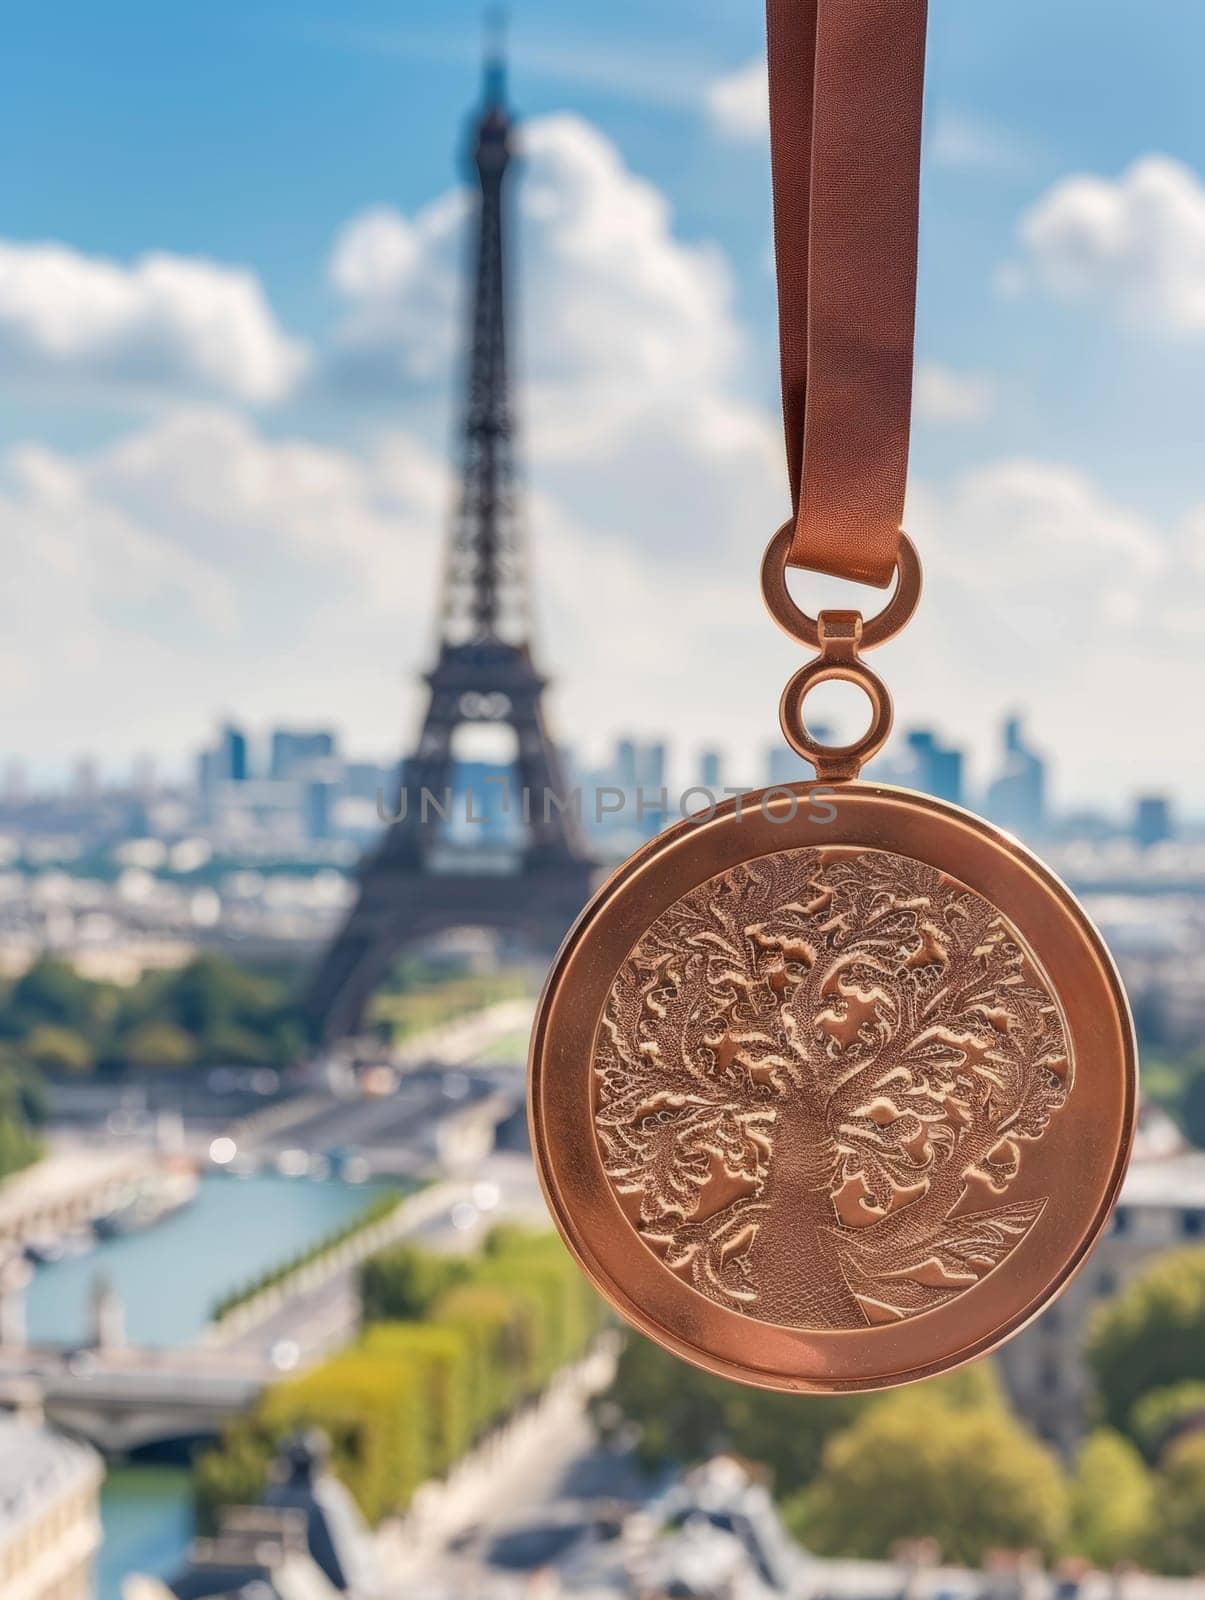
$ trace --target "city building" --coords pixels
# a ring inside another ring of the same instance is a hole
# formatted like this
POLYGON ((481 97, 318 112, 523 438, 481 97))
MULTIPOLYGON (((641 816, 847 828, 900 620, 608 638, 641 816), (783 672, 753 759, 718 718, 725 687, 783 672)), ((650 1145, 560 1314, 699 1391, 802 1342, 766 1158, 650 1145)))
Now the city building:
POLYGON ((1175 835, 1171 800, 1166 795, 1148 795, 1137 798, 1132 831, 1135 842, 1143 849, 1148 849, 1172 839, 1175 835))
POLYGON ((933 730, 918 728, 907 733, 906 742, 909 753, 909 782, 913 788, 954 805, 962 805, 964 800, 963 777, 964 756, 960 749, 942 745, 933 730))
POLYGON ((98 1503, 104 1467, 96 1451, 47 1429, 34 1414, 0 1416, 0 1594, 7 1600, 92 1600, 92 1565, 101 1537, 98 1503))
POLYGON ((665 785, 667 770, 667 746, 662 740, 644 743, 625 736, 616 742, 613 760, 607 773, 599 775, 599 782, 609 783, 627 792, 634 792, 643 789, 651 794, 665 785))
MULTIPOLYGON (((523 798, 517 769, 481 761, 457 761, 453 769, 453 793, 450 819, 445 829, 447 837, 466 847, 516 847, 521 843, 523 798)), ((533 794, 527 804, 541 807, 544 797, 533 794)), ((421 805, 422 794, 410 794, 409 804, 421 805)), ((445 797, 436 795, 436 799, 442 806, 445 797)))
MULTIPOLYGON (((814 775, 813 767, 785 743, 777 743, 768 748, 766 756, 765 787, 777 787, 811 780, 814 775)), ((818 733, 817 737, 824 737, 823 733, 818 733)))
MULTIPOLYGON (((677 797, 667 792, 668 748, 664 741, 641 742, 629 736, 616 741, 611 759, 599 768, 580 774, 583 822, 590 831, 606 838, 601 847, 609 853, 625 854, 678 818, 677 797)), ((572 781, 579 782, 576 771, 572 781)))
POLYGON ((558 1499, 525 1516, 519 1515, 484 1540, 471 1532, 444 1564, 423 1569, 422 1582, 412 1590, 427 1600, 529 1600, 536 1595, 587 1600, 1198 1600, 1200 1581, 1159 1578, 1137 1571, 1095 1572, 1084 1561, 1068 1560, 1046 1569, 1038 1552, 1002 1550, 989 1555, 980 1569, 946 1565, 934 1541, 922 1538, 900 1541, 887 1561, 817 1557, 796 1543, 785 1528, 767 1486, 747 1464, 720 1455, 677 1478, 650 1498, 646 1482, 634 1498, 615 1492, 614 1466, 603 1484, 577 1498, 558 1499))
POLYGON ((373 1539, 349 1491, 327 1470, 328 1446, 323 1434, 308 1431, 284 1442, 274 1462, 269 1486, 257 1505, 225 1508, 215 1537, 194 1540, 184 1568, 165 1585, 143 1576, 125 1580, 126 1593, 144 1600, 276 1600, 376 1600, 383 1592, 373 1539))
POLYGON ((16 757, 9 757, 4 762, 3 775, 0 779, 0 795, 5 806, 22 806, 27 800, 30 792, 28 774, 25 763, 16 757))
POLYGON ((398 780, 398 767, 375 762, 353 761, 346 764, 344 770, 344 792, 349 799, 371 803, 375 808, 379 798, 386 809, 392 803, 398 780))
POLYGON ((337 752, 337 737, 330 729, 315 729, 301 730, 277 728, 271 733, 269 777, 278 781, 308 776, 316 764, 330 762, 337 752))
POLYGON ((707 749, 699 753, 698 784, 717 797, 723 795, 724 783, 724 763, 722 753, 717 750, 707 749))
POLYGON ((71 791, 76 799, 85 804, 93 804, 101 792, 101 782, 96 759, 89 755, 81 755, 73 764, 71 791))
POLYGON ((245 784, 250 775, 247 737, 241 729, 232 724, 226 724, 220 730, 216 744, 201 751, 197 757, 196 782, 199 815, 203 822, 209 823, 215 820, 223 788, 230 783, 245 784))
POLYGON ((643 757, 641 768, 638 774, 638 782, 648 789, 658 790, 665 785, 667 777, 667 745, 660 740, 645 745, 642 753, 643 757))
POLYGON ((614 757, 610 773, 617 787, 627 790, 636 788, 638 764, 636 743, 631 739, 624 738, 616 741, 614 757))
POLYGON ((337 805, 341 786, 336 778, 316 776, 304 781, 301 787, 303 826, 306 837, 312 841, 325 841, 333 839, 337 832, 337 805))
POLYGON ((218 747, 218 777, 222 780, 238 783, 245 782, 249 776, 248 741, 245 733, 235 725, 227 724, 221 730, 218 747))
POLYGON ((1040 837, 1046 828, 1046 768, 1044 760, 1026 743, 1021 717, 1013 715, 1003 723, 1003 763, 999 774, 989 786, 986 798, 986 809, 990 819, 1011 832, 1030 840, 1040 837))
POLYGON ((1084 1340, 1095 1308, 1111 1300, 1159 1252, 1205 1240, 1205 1151, 1180 1149, 1169 1154, 1167 1137, 1151 1140, 1153 1147, 1135 1155, 1110 1227, 1059 1299, 1033 1325, 1003 1347, 997 1358, 1011 1399, 1018 1412, 1043 1437, 1069 1455, 1091 1423, 1093 1398, 1090 1377, 1084 1361, 1084 1340))

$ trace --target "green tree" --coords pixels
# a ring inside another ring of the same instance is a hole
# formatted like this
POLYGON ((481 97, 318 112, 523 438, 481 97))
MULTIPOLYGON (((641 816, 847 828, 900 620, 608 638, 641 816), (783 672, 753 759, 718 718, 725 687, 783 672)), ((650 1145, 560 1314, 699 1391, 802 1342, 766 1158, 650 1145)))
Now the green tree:
POLYGON ((216 1530, 219 1510, 223 1505, 247 1505, 256 1503, 266 1487, 271 1454, 271 1443, 262 1430, 256 1430, 246 1419, 240 1418, 224 1428, 219 1444, 198 1454, 193 1461, 192 1486, 198 1533, 211 1536, 216 1530))
POLYGON ((1189 1380, 1147 1393, 1136 1403, 1132 1415, 1132 1427, 1137 1443, 1149 1462, 1157 1462, 1168 1444, 1173 1442, 1182 1429, 1205 1424, 1205 1380, 1189 1380))
POLYGON ((1205 1435, 1195 1434, 1184 1438, 1172 1447, 1157 1478, 1155 1524, 1152 1535, 1150 1552, 1152 1564, 1166 1574, 1186 1576, 1205 1575, 1205 1435))
POLYGON ((206 1053, 210 1060, 233 1065, 253 1067, 274 1065, 276 1058, 274 1038, 274 1025, 270 1022, 258 1031, 253 1026, 234 1024, 221 1026, 206 1036, 206 1053))
POLYGON ((630 1334, 625 1340, 612 1386, 593 1404, 595 1419, 606 1433, 625 1423, 637 1425, 637 1455, 650 1470, 669 1463, 689 1463, 726 1449, 765 1465, 780 1493, 786 1494, 810 1481, 817 1470, 826 1440, 860 1413, 867 1402, 857 1395, 803 1396, 786 1400, 780 1395, 740 1386, 687 1365, 640 1335, 630 1334))
POLYGON ((203 956, 195 959, 172 976, 161 997, 162 1012, 195 1037, 206 1037, 230 1025, 246 1006, 246 978, 227 961, 214 956, 203 956))
POLYGON ((578 1356, 601 1321, 602 1307, 556 1236, 509 1230, 494 1239, 489 1255, 451 1261, 409 1248, 384 1251, 365 1275, 378 1308, 407 1306, 410 1320, 372 1320, 358 1342, 310 1371, 269 1387, 251 1414, 229 1427, 218 1449, 200 1458, 195 1483, 201 1525, 211 1526, 221 1504, 257 1498, 275 1443, 302 1424, 320 1427, 332 1442, 334 1467, 372 1522, 406 1504, 418 1483, 445 1471, 473 1440, 512 1411, 560 1365, 578 1356))
POLYGON ((132 1068, 157 1070, 161 1069, 176 1070, 190 1066, 197 1060, 197 1044, 193 1037, 181 1027, 167 1021, 147 1021, 132 1031, 124 1042, 124 1051, 127 1062, 132 1068))
POLYGON ((95 1064, 93 1049, 84 1034, 71 1027, 48 1022, 35 1024, 24 1038, 23 1047, 31 1061, 40 1069, 81 1074, 89 1072, 95 1064))
POLYGON ((1198 1246, 1161 1255, 1111 1303, 1099 1309, 1090 1326, 1086 1352, 1107 1421, 1112 1427, 1132 1435, 1134 1406, 1146 1393, 1189 1380, 1205 1380, 1205 1247, 1198 1246))
POLYGON ((825 1446, 821 1473, 809 1488, 783 1507, 792 1531, 815 1553, 883 1559, 900 1540, 922 1537, 934 1538, 948 1560, 977 1566, 991 1548, 1036 1548, 1049 1554, 1061 1547, 1067 1528, 1067 1489, 1056 1459, 998 1404, 957 1405, 938 1394, 921 1390, 876 1401, 849 1427, 825 1446))
POLYGON ((403 1242, 377 1254, 365 1263, 359 1276, 364 1317, 368 1322, 409 1320, 424 1317, 438 1298, 456 1284, 464 1280, 469 1270, 468 1263, 461 1257, 436 1254, 411 1243, 403 1242))
POLYGON ((24 1032, 38 1023, 49 1023, 72 1029, 85 1029, 93 1017, 96 985, 83 978, 66 962, 44 956, 35 962, 14 985, 8 1006, 24 1032))
MULTIPOLYGON (((596 1422, 608 1434, 624 1423, 638 1427, 637 1454, 649 1469, 672 1463, 690 1463, 725 1449, 757 1462, 769 1471, 778 1497, 789 1497, 811 1482, 818 1472, 826 1443, 875 1402, 869 1397, 858 1395, 797 1396, 786 1400, 780 1395, 731 1383, 683 1363, 639 1335, 630 1334, 624 1343, 612 1386, 592 1404, 596 1422)), ((960 1406, 997 1403, 1000 1392, 994 1371, 989 1362, 978 1362, 956 1373, 921 1386, 919 1391, 960 1406)))
POLYGON ((1182 1091, 1180 1106, 1180 1119, 1185 1134, 1192 1144, 1199 1149, 1205 1149, 1205 1055, 1199 1052, 1191 1061, 1188 1075, 1182 1091))
POLYGON ((1151 1535, 1154 1507, 1152 1479, 1137 1449, 1127 1439, 1111 1429, 1101 1428, 1089 1435, 1080 1448, 1071 1485, 1071 1550, 1105 1570, 1124 1562, 1143 1560, 1151 1535))
POLYGON ((454 1331, 440 1326, 415 1323, 374 1324, 365 1334, 361 1347, 367 1356, 413 1367, 421 1374, 422 1389, 427 1398, 424 1417, 427 1430, 425 1457, 430 1472, 443 1473, 461 1457, 473 1441, 471 1357, 466 1341, 454 1331))
POLYGON ((31 1062, 21 1056, 15 1047, 0 1045, 0 1107, 4 1112, 32 1125, 42 1124, 46 1119, 49 1108, 49 1098, 44 1080, 31 1062))
POLYGON ((29 1166, 42 1155, 42 1143, 30 1125, 32 1120, 41 1120, 45 1110, 45 1100, 40 1079, 27 1062, 23 1063, 5 1050, 0 1056, 0 1180, 29 1166))
POLYGON ((22 1119, 10 1113, 0 1112, 0 1180, 29 1166, 42 1155, 42 1143, 22 1119))
POLYGON ((319 1427, 331 1441, 333 1470, 355 1497, 366 1519, 374 1525, 389 1513, 404 1506, 413 1490, 433 1471, 427 1452, 429 1391, 424 1390, 422 1368, 415 1364, 403 1364, 366 1352, 362 1346, 354 1346, 319 1367, 269 1388, 259 1406, 256 1421, 275 1442, 304 1425, 319 1427))

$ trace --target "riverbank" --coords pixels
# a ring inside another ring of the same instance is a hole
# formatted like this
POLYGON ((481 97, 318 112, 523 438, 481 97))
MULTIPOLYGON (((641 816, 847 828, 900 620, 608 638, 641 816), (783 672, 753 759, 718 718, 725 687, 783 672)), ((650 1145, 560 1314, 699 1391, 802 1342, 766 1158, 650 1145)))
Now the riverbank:
POLYGON ((317 1242, 360 1211, 383 1186, 292 1179, 268 1171, 243 1179, 217 1174, 202 1176, 194 1203, 147 1231, 101 1242, 90 1253, 37 1268, 26 1295, 27 1336, 31 1345, 85 1343, 89 1335, 90 1295, 98 1274, 106 1277, 122 1309, 126 1339, 133 1344, 161 1348, 194 1344, 204 1336, 215 1304, 241 1284, 317 1242), (170 1293, 165 1293, 165 1262, 187 1263, 187 1270, 170 1272, 170 1293))

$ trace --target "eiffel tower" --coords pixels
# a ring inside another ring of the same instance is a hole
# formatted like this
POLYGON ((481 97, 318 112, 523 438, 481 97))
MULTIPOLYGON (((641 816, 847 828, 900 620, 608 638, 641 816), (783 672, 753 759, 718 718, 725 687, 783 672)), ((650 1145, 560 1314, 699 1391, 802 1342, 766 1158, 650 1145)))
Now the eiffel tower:
POLYGON ((401 949, 456 927, 486 927, 518 933, 550 956, 590 892, 596 868, 583 847, 572 813, 544 798, 565 796, 564 773, 542 712, 545 681, 533 662, 526 556, 514 465, 514 426, 507 375, 507 176, 514 152, 514 123, 507 107, 504 63, 496 53, 487 64, 483 104, 475 125, 474 162, 481 190, 475 222, 475 265, 467 400, 463 425, 461 491, 446 550, 436 663, 425 678, 431 695, 416 750, 403 764, 399 803, 381 844, 360 864, 357 903, 312 976, 305 1003, 315 1036, 327 1044, 357 1032, 367 1000, 401 949), (454 786, 453 736, 463 724, 509 725, 517 748, 510 806, 527 835, 514 872, 500 873, 467 863, 468 870, 440 870, 441 805, 454 786))

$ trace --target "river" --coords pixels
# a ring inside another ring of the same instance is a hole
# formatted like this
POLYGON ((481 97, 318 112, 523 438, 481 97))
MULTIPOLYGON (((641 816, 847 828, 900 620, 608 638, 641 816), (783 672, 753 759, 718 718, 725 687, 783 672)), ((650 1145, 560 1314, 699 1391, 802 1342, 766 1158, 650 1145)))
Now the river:
MULTIPOLYGON (((99 1272, 111 1281, 122 1300, 127 1338, 141 1345, 178 1346, 195 1342, 220 1296, 330 1233, 368 1204, 375 1186, 296 1179, 267 1174, 240 1179, 219 1174, 202 1178, 194 1204, 146 1231, 99 1243, 90 1253, 38 1268, 27 1294, 27 1329, 32 1342, 84 1342, 88 1335, 90 1289, 99 1272)), ((192 1531, 188 1471, 182 1467, 146 1466, 117 1466, 109 1475, 102 1498, 103 1548, 97 1570, 97 1600, 120 1600, 120 1579, 132 1569, 167 1577, 179 1564, 192 1531)))

